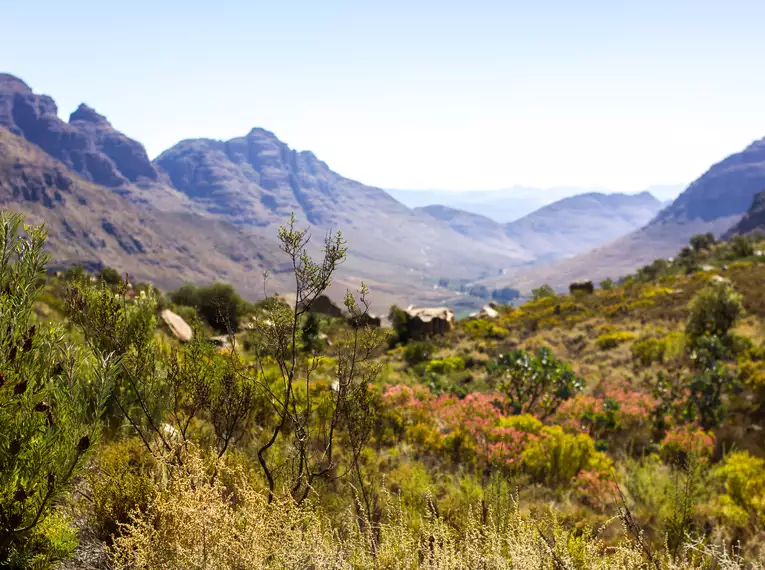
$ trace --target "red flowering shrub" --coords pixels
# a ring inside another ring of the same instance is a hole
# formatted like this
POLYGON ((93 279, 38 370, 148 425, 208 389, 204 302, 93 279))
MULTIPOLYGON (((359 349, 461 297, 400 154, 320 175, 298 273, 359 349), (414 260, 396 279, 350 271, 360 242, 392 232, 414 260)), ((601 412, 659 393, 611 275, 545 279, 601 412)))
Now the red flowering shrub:
POLYGON ((686 425, 675 427, 668 431, 661 443, 660 449, 662 457, 667 461, 680 461, 684 462, 690 455, 694 455, 704 460, 708 459, 714 450, 715 442, 714 435, 697 426, 686 424, 686 425))
POLYGON ((563 403, 556 414, 557 422, 570 432, 584 432, 596 439, 608 438, 613 445, 620 446, 630 444, 639 448, 650 443, 652 413, 657 405, 657 400, 649 394, 633 390, 628 386, 616 385, 608 387, 599 396, 579 394, 563 403))
POLYGON ((512 427, 498 427, 491 431, 490 437, 493 442, 488 446, 486 459, 492 464, 498 467, 506 469, 514 469, 520 466, 522 454, 528 443, 532 440, 536 439, 536 435, 516 429, 512 427))
POLYGON ((608 504, 610 504, 617 495, 617 486, 610 472, 603 470, 581 470, 573 480, 572 484, 580 501, 594 509, 600 511, 604 511, 608 504))

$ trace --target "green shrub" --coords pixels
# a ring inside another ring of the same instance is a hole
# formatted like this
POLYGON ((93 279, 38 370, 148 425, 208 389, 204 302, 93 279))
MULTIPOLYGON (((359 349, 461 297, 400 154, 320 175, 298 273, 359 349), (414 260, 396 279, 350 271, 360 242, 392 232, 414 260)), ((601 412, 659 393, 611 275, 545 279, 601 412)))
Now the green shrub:
POLYGON ((541 286, 532 290, 532 300, 537 301, 544 298, 553 297, 557 296, 554 290, 549 284, 545 284, 541 286))
POLYGON ((632 347, 632 354, 634 359, 643 366, 649 366, 655 362, 663 362, 666 349, 666 343, 665 339, 649 338, 634 343, 632 347))
POLYGON ((720 504, 727 519, 738 526, 743 526, 751 520, 758 525, 765 524, 765 460, 757 457, 752 457, 746 450, 729 453, 715 469, 713 473, 717 481, 721 483, 725 493, 720 498, 720 504))
POLYGON ((601 350, 610 350, 624 343, 635 339, 637 337, 634 333, 626 331, 614 331, 616 332, 605 333, 601 335, 596 339, 596 343, 601 350))
POLYGON ((0 212, 0 355, 0 568, 48 567, 71 551, 73 538, 66 522, 55 513, 54 507, 66 494, 70 483, 82 465, 98 435, 98 419, 110 386, 111 362, 85 363, 79 352, 66 344, 62 330, 49 323, 32 324, 34 304, 42 289, 48 256, 44 250, 46 234, 42 228, 26 226, 21 234, 22 217, 0 212))
POLYGON ((409 366, 414 366, 430 360, 430 357, 435 353, 436 349, 432 344, 422 341, 417 341, 408 343, 404 351, 404 359, 409 366))
POLYGON ((500 389, 506 394, 509 409, 515 414, 527 413, 538 414, 543 418, 553 413, 562 402, 584 389, 585 381, 576 375, 569 364, 559 361, 547 347, 542 347, 533 354, 521 349, 513 350, 499 356, 496 361, 490 362, 487 366, 489 373, 499 379, 500 389))
POLYGON ((608 278, 602 281, 601 281, 599 285, 602 290, 608 291, 613 289, 615 285, 614 281, 610 278, 608 278))
POLYGON ((465 369, 465 361, 461 358, 457 356, 453 356, 440 359, 430 360, 426 366, 426 372, 429 374, 433 374, 446 375, 457 371, 461 371, 465 369))
POLYGON ((699 252, 704 249, 708 249, 716 243, 715 236, 711 233, 707 233, 703 234, 698 234, 693 236, 690 240, 690 244, 694 251, 699 252))
POLYGON ((478 339, 500 339, 504 338, 510 334, 508 330, 490 321, 482 319, 472 319, 465 324, 465 330, 469 333, 471 337, 478 339))
POLYGON ((529 443, 522 454, 522 461, 525 469, 538 481, 552 487, 568 484, 582 471, 607 471, 611 464, 609 459, 595 448, 595 444, 591 437, 585 434, 570 434, 565 432, 561 426, 544 426, 542 430, 540 436, 529 443))
POLYGON ((152 471, 157 467, 153 457, 138 439, 129 439, 124 441, 110 444, 101 449, 86 473, 85 478, 90 488, 90 522, 100 539, 110 541, 118 533, 120 525, 130 522, 132 513, 145 512, 156 489, 152 477, 152 471))
POLYGON ((689 306, 690 313, 686 325, 686 333, 692 338, 708 335, 723 337, 727 335, 729 331, 740 317, 743 311, 742 298, 728 281, 712 281, 696 294, 689 306))
POLYGON ((197 287, 191 284, 185 284, 175 291, 169 294, 170 301, 178 305, 195 307, 200 317, 204 319, 212 328, 222 333, 227 333, 238 330, 241 319, 249 309, 248 304, 244 301, 230 284, 216 283, 208 286, 197 287))
POLYGON ((745 236, 736 236, 731 243, 731 250, 734 256, 740 258, 750 257, 754 255, 754 247, 751 239, 745 236))
POLYGON ((110 285, 117 285, 123 282, 122 276, 120 272, 113 268, 109 267, 104 267, 100 272, 99 276, 101 280, 110 285))

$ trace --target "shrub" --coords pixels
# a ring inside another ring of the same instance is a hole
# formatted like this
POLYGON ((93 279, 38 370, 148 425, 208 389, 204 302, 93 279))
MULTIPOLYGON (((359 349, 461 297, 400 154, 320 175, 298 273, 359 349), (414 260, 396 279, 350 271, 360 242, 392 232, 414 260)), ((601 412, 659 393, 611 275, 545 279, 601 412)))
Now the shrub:
POLYGON ((761 525, 765 523, 765 459, 753 457, 746 451, 737 451, 728 454, 713 472, 715 479, 721 483, 726 494, 721 497, 720 503, 726 506, 724 512, 731 521, 740 526, 753 519, 756 524, 761 525))
POLYGON ((666 343, 665 339, 649 338, 634 343, 632 347, 632 352, 633 358, 643 366, 649 366, 655 362, 662 362, 666 351, 666 343))
POLYGON ((465 361, 461 358, 457 356, 453 356, 451 357, 446 357, 442 359, 430 360, 426 366, 426 372, 429 374, 433 374, 446 375, 458 371, 465 370, 465 361))
POLYGON ((601 350, 609 350, 618 346, 621 344, 635 339, 637 337, 634 333, 626 331, 617 331, 600 335, 596 340, 596 343, 601 350))
POLYGON ((46 232, 40 227, 24 226, 25 235, 21 233, 22 217, 0 212, 0 366, 0 567, 23 568, 32 566, 45 568, 71 551, 72 533, 53 508, 64 496, 73 477, 81 467, 98 435, 98 418, 110 386, 111 361, 86 364, 80 353, 64 341, 63 331, 51 324, 32 324, 33 308, 44 283, 44 267, 49 257, 44 251, 46 232))
POLYGON ((505 393, 509 407, 513 413, 538 413, 543 418, 553 413, 561 403, 584 389, 585 381, 575 374, 568 363, 562 362, 555 358, 549 348, 543 347, 533 354, 521 349, 516 349, 501 355, 497 360, 488 364, 489 372, 500 380, 500 389, 505 393))
POLYGON ((609 291, 613 289, 615 285, 614 281, 610 278, 608 278, 602 281, 601 281, 599 285, 602 290, 609 291))
POLYGON ((603 471, 607 473, 611 466, 610 460, 600 452, 596 451, 594 441, 587 434, 568 434, 559 426, 547 426, 542 429, 540 436, 529 443, 522 455, 522 461, 525 469, 538 481, 552 487, 569 484, 581 471, 603 471))
POLYGON ((743 312, 742 298, 727 281, 712 281, 695 295, 689 306, 690 313, 686 325, 686 332, 692 339, 706 334, 720 337, 724 337, 734 325, 743 312))
POLYGON ((170 301, 178 305, 195 307, 198 313, 212 328, 222 333, 235 332, 239 327, 240 321, 248 309, 248 305, 238 294, 230 284, 216 283, 208 286, 196 287, 191 284, 185 284, 175 291, 169 294, 170 301))
POLYGON ((508 330, 490 321, 482 319, 472 319, 465 324, 465 329, 471 337, 478 339, 500 339, 504 338, 509 334, 508 330))
POLYGON ((731 250, 734 256, 740 258, 749 257, 754 255, 754 247, 751 239, 745 236, 736 236, 731 243, 731 250))
POLYGON ((557 296, 554 290, 549 284, 545 284, 541 286, 532 290, 531 293, 533 301, 538 301, 544 298, 553 297, 557 296))
POLYGON ((699 252, 704 249, 708 249, 716 243, 715 236, 711 233, 707 233, 703 234, 699 234, 692 236, 689 242, 694 251, 699 252))
POLYGON ((688 424, 670 429, 662 440, 660 446, 660 451, 663 459, 669 463, 678 462, 685 464, 689 456, 693 456, 705 459, 711 457, 714 450, 715 440, 713 434, 691 424, 688 424))
POLYGON ((156 490, 151 474, 156 467, 154 459, 138 439, 129 439, 124 441, 110 444, 101 449, 85 475, 90 491, 90 521, 98 536, 103 540, 110 541, 118 532, 121 525, 129 523, 132 515, 146 512, 156 490))
POLYGON ((421 341, 408 343, 404 351, 404 359, 409 366, 414 366, 429 360, 436 350, 436 347, 427 342, 421 341))
POLYGON ((109 267, 104 267, 100 272, 100 279, 109 285, 117 285, 123 282, 122 276, 119 271, 113 268, 109 267))

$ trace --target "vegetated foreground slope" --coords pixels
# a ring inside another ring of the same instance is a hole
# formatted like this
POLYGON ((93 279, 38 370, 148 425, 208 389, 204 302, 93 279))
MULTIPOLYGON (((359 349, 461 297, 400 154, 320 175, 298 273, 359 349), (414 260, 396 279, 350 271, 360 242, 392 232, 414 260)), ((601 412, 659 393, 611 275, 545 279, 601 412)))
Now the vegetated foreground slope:
POLYGON ((546 282, 557 288, 563 288, 573 280, 588 279, 596 281, 609 277, 616 278, 658 258, 671 256, 695 234, 710 232, 720 236, 733 226, 748 210, 755 195, 765 187, 765 138, 715 164, 695 181, 673 202, 644 227, 594 250, 532 270, 508 270, 504 276, 486 281, 490 285, 514 285, 527 290, 546 282))
POLYGON ((14 533, 0 547, 0 560, 44 555, 49 566, 72 553, 81 568, 96 553, 102 565, 124 569, 210 566, 245 569, 306 566, 403 569, 527 567, 601 569, 757 568, 762 553, 765 491, 765 336, 764 257, 754 254, 764 243, 743 238, 719 245, 704 236, 679 256, 591 294, 543 294, 519 307, 499 306, 495 316, 461 321, 445 334, 415 339, 405 320, 397 321, 388 342, 378 328, 358 326, 362 320, 298 314, 277 299, 249 307, 233 346, 217 349, 207 339, 210 316, 142 287, 143 295, 129 296, 121 284, 17 272, 23 283, 0 282, 0 306, 25 309, 18 314, 0 313, 11 341, 1 343, 0 421, 10 454, 33 459, 42 445, 51 445, 53 459, 36 471, 26 468, 23 489, 8 474, 15 464, 0 462, 0 507, 13 514, 11 530, 40 521, 39 534, 14 533), (191 341, 177 343, 156 318, 160 306, 202 321, 191 341), (109 387, 116 406, 105 406, 103 414, 87 414, 108 363, 105 353, 116 348, 120 366, 109 387), (89 367, 68 361, 57 367, 53 350, 65 340, 91 356, 89 367), (49 331, 48 320, 65 320, 82 334, 58 337, 49 331), (73 494, 64 485, 71 456, 82 475, 73 494), (61 428, 79 421, 90 435, 56 439, 61 428), (39 489, 54 489, 56 496, 34 520, 39 489), (23 441, 16 433, 32 425, 40 436, 23 441), (70 535, 75 523, 83 530, 80 549, 70 535), (24 293, 44 284, 45 295, 31 300, 24 293), (82 401, 56 397, 61 386, 82 401))

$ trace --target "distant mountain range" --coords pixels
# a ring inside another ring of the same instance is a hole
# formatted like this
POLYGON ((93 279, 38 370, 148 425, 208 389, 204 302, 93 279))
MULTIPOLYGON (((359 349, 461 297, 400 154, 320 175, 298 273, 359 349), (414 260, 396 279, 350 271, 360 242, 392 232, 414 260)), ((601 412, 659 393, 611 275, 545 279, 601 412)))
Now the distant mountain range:
MULTIPOLYGON (((111 266, 166 289, 188 281, 203 283, 219 280, 229 282, 251 299, 263 296, 263 273, 267 271, 270 292, 290 289, 290 270, 274 236, 293 211, 300 225, 309 225, 315 237, 308 246, 311 253, 319 253, 324 233, 341 229, 351 248, 331 292, 336 297, 363 280, 372 288, 375 311, 385 311, 391 303, 437 302, 448 297, 434 286, 441 278, 501 285, 518 282, 525 268, 570 255, 579 273, 589 274, 599 267, 613 275, 643 258, 616 244, 615 254, 577 260, 583 252, 646 224, 662 206, 649 192, 635 195, 590 193, 564 198, 508 223, 444 205, 410 209, 379 188, 370 187, 337 174, 309 151, 294 151, 269 131, 257 128, 232 140, 192 139, 179 142, 152 161, 141 144, 114 129, 108 119, 83 103, 64 122, 52 98, 37 94, 17 77, 0 73, 0 207, 19 211, 48 226, 54 267, 82 263, 92 267, 111 266)), ((726 229, 737 219, 735 213, 751 200, 760 172, 753 166, 761 152, 757 148, 742 159, 714 167, 750 184, 737 192, 733 206, 726 205, 725 176, 713 176, 703 184, 696 182, 686 192, 701 192, 702 198, 681 199, 645 227, 659 224, 673 239, 664 240, 661 233, 642 230, 622 239, 651 254, 673 248, 687 234, 674 229, 681 221, 689 227, 726 229), (712 217, 716 207, 728 215, 724 222, 712 217)), ((535 268, 536 277, 555 266, 535 268)), ((521 198, 526 199, 535 193, 529 189, 521 198)))
POLYGON ((487 286, 515 286, 527 291, 545 282, 561 290, 571 281, 583 279, 599 280, 608 277, 619 277, 651 262, 656 258, 674 256, 694 234, 711 232, 719 237, 725 234, 753 207, 749 220, 757 219, 758 202, 753 203, 755 196, 765 188, 765 139, 754 142, 740 152, 731 155, 711 167, 695 181, 673 202, 642 228, 592 250, 530 271, 516 268, 509 269, 500 277, 486 279, 487 286))
POLYGON ((663 203, 647 192, 634 195, 618 194, 588 193, 562 199, 539 209, 513 222, 502 224, 480 215, 438 205, 417 209, 449 225, 456 231, 475 240, 495 244, 499 249, 505 244, 522 244, 535 263, 566 257, 582 252, 623 235, 649 222, 661 209, 663 203))
MULTIPOLYGON (((519 219, 545 206, 566 198, 583 194, 610 194, 614 192, 604 188, 563 187, 537 188, 517 185, 503 190, 479 191, 401 190, 387 189, 388 193, 407 206, 414 208, 438 205, 460 210, 484 216, 500 223, 508 223, 519 219)), ((654 185, 644 190, 663 202, 672 201, 684 189, 683 185, 654 185)))

